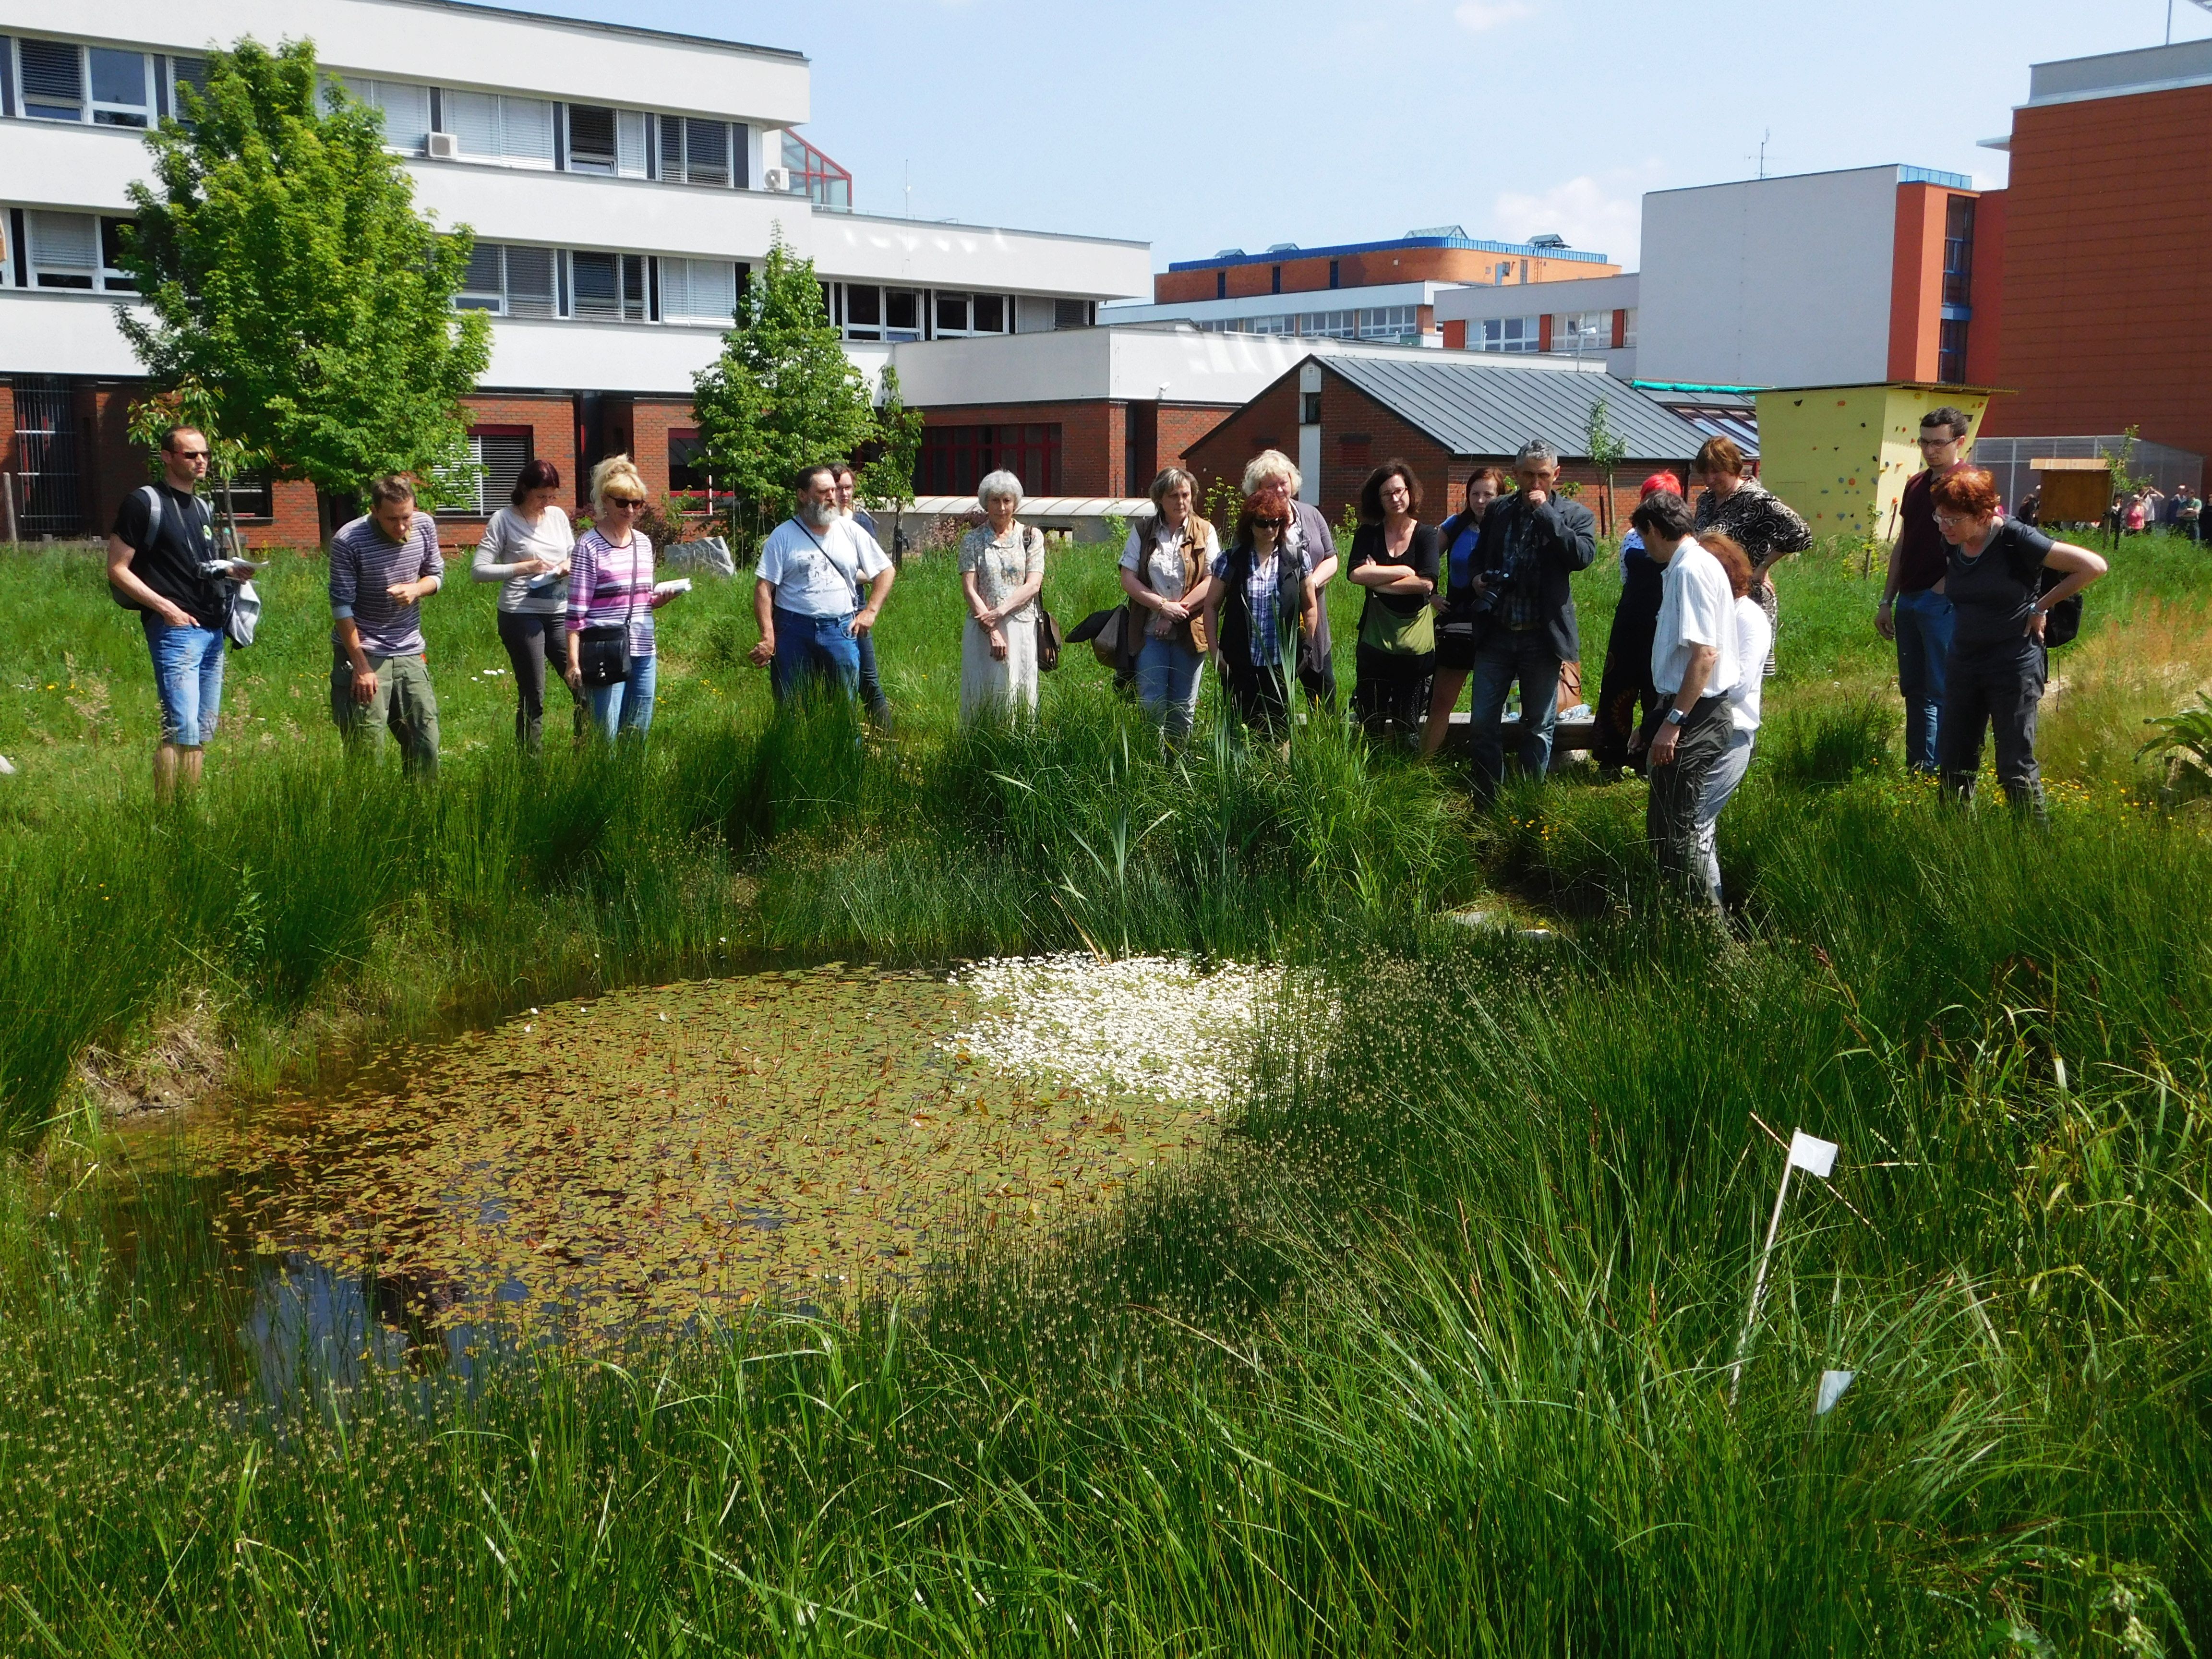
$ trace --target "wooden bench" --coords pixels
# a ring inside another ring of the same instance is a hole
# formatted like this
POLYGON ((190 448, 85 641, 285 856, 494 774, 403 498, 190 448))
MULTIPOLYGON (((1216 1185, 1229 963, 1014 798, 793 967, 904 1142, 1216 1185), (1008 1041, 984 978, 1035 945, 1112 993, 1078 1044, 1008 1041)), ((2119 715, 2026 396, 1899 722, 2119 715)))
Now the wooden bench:
MULTIPOLYGON (((1550 763, 1550 769, 1557 770, 1568 763, 1571 756, 1592 750, 1597 725, 1593 718, 1571 720, 1561 720, 1554 724, 1550 763)), ((1444 746, 1455 751, 1465 751, 1472 736, 1472 718, 1468 713, 1454 710, 1444 746)), ((1520 732, 1520 722, 1516 717, 1502 721, 1498 729, 1507 756, 1515 754, 1520 732)))

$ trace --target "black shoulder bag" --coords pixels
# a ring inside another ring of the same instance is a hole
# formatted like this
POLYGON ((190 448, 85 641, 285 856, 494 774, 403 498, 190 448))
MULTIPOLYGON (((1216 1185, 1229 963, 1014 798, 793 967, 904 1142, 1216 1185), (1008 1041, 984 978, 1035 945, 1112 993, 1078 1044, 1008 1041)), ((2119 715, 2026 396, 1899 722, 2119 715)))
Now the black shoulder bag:
MULTIPOLYGON (((598 689, 628 681, 629 675, 629 636, 635 612, 635 598, 634 574, 623 623, 588 625, 580 632, 579 660, 580 683, 586 688, 598 689)), ((632 556, 635 562, 635 534, 633 531, 632 556)), ((613 548, 602 536, 603 545, 613 548)))

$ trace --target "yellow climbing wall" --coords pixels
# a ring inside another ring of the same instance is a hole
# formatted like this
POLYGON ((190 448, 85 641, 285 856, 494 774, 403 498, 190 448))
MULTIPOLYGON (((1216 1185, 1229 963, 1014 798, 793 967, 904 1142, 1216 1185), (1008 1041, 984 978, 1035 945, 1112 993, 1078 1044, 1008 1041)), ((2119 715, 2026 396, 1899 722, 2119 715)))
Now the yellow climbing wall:
POLYGON ((1761 482, 1801 514, 1817 537, 1838 534, 1893 536, 1895 511, 1905 483, 1921 465, 1916 442, 1922 416, 1945 404, 1960 409, 1970 419, 1969 441, 1977 434, 1991 393, 1983 389, 1910 384, 1766 390, 1757 394, 1761 482))

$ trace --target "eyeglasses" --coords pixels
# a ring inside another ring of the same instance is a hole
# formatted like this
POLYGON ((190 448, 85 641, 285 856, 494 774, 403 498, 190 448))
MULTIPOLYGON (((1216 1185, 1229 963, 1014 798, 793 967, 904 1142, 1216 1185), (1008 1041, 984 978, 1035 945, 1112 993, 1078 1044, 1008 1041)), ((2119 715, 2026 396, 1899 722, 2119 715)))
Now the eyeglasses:
POLYGON ((210 452, 204 450, 193 452, 175 451, 172 452, 178 459, 189 462, 207 462, 210 459, 210 452))
POLYGON ((620 495, 611 495, 605 498, 609 508, 625 508, 635 511, 642 509, 646 505, 645 498, 620 495))

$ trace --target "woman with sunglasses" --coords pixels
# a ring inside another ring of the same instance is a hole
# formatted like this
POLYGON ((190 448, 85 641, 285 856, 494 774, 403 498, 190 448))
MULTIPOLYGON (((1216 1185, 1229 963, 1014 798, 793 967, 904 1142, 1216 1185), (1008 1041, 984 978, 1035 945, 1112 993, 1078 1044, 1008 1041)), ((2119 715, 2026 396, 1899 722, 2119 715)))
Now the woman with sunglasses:
POLYGON ((656 678, 655 635, 652 612, 674 594, 654 592, 652 542, 635 527, 648 502, 644 481, 629 456, 611 456, 594 467, 590 479, 595 523, 577 539, 571 563, 567 616, 567 684, 589 707, 592 721, 609 741, 632 731, 642 738, 652 723, 656 678), (623 672, 606 683, 586 685, 583 669, 586 630, 597 636, 593 648, 614 650, 623 672))
POLYGON ((1231 547, 1214 558, 1205 601, 1206 630, 1240 720, 1270 737, 1283 737, 1288 722, 1287 675, 1298 661, 1297 641, 1301 633, 1310 639, 1318 625, 1318 607, 1307 556, 1284 545, 1290 519, 1281 506, 1267 506, 1263 492, 1247 498, 1231 547))

